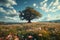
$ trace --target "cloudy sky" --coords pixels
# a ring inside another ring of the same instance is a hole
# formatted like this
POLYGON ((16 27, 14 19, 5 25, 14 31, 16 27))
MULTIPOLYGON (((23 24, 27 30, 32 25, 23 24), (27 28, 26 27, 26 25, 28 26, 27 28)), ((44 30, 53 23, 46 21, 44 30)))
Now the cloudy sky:
POLYGON ((60 20, 60 0, 0 0, 0 21, 11 22, 24 22, 25 20, 24 21, 20 20, 19 16, 19 12, 17 11, 22 11, 23 10, 28 6, 32 7, 36 10, 42 14, 42 17, 38 19, 34 19, 33 21, 43 21, 56 20, 60 20))

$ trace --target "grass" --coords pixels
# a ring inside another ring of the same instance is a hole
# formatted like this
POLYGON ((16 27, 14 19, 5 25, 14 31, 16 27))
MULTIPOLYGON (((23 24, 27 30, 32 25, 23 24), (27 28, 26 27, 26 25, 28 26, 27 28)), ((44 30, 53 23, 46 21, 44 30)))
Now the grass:
MULTIPOLYGON (((33 33, 38 35, 40 34, 44 35, 42 36, 47 38, 47 40, 48 40, 48 36, 49 38, 51 37, 49 36, 54 37, 50 35, 57 35, 55 36, 57 40, 57 36, 58 38, 58 40, 60 40, 60 23, 54 23, 44 22, 40 22, 40 23, 38 22, 34 23, 28 23, 16 24, 7 24, 9 25, 5 24, 7 25, 1 24, 0 27, 0 32, 4 32, 5 37, 6 36, 10 33, 8 32, 13 32, 14 34, 18 34, 18 33, 22 35, 25 35, 29 33, 32 34, 33 33)), ((0 33, 0 35, 1 35, 1 34, 0 33)))

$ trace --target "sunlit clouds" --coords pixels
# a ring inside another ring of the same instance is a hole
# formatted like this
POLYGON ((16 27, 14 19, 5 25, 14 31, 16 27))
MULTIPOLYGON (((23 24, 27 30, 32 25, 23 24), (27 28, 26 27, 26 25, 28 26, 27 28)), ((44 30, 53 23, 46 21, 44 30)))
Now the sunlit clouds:
POLYGON ((6 21, 12 21, 17 20, 18 16, 18 12, 14 9, 13 5, 17 5, 18 4, 14 1, 16 0, 0 0, 0 21, 3 21, 1 20, 6 21), (6 8, 8 8, 9 9, 4 9, 6 8), (17 17, 16 18, 16 16, 17 16, 17 17), (5 8, 4 8, 4 7, 5 7, 5 8))
MULTIPOLYGON (((42 19, 51 20, 55 20, 60 19, 60 17, 56 18, 58 16, 54 14, 54 18, 51 13, 55 13, 58 14, 56 12, 60 10, 60 4, 59 0, 52 0, 50 1, 52 2, 48 3, 50 0, 45 0, 41 2, 40 1, 40 6, 39 7, 42 11, 46 12, 47 17, 42 19), (49 5, 48 6, 48 4, 49 4, 49 5), (52 16, 52 17, 51 18, 51 16, 52 16)), ((37 5, 39 4, 34 3, 37 5)))
POLYGON ((13 8, 12 4, 13 5, 17 5, 18 4, 14 1, 16 0, 0 0, 0 6, 5 6, 6 7, 13 8))
MULTIPOLYGON (((52 1, 48 6, 47 3, 48 5, 47 1, 50 1, 48 0, 46 1, 46 0, 42 2, 41 1, 41 5, 40 9, 41 9, 47 13, 52 12, 53 13, 58 11, 59 9, 60 11, 60 5, 59 0, 55 0, 55 2, 53 2, 53 0, 52 1), (45 3, 44 4, 44 2, 45 2, 45 3)), ((60 17, 58 18, 57 19, 54 15, 54 18, 50 16, 52 14, 47 14, 47 20, 53 20, 60 19, 60 17)))
MULTIPOLYGON (((55 2, 51 2, 49 5, 47 5, 48 3, 47 2, 48 0, 47 1, 44 1, 40 3, 41 7, 40 7, 43 11, 45 11, 45 12, 56 12, 58 9, 57 9, 58 6, 57 6, 59 4, 58 0, 56 0, 55 2), (57 3, 57 4, 56 3, 57 3), (56 4, 56 5, 55 4, 56 4)), ((53 0, 52 1, 53 1, 53 0)))

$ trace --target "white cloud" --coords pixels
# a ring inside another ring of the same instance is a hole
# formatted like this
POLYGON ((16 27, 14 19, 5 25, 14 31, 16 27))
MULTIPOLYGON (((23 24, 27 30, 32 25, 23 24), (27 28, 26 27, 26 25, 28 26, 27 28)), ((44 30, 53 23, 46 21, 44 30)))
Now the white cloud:
POLYGON ((60 5, 56 7, 59 9, 60 11, 60 5))
MULTIPOLYGON (((52 2, 48 5, 47 6, 48 2, 47 1, 49 0, 45 0, 41 2, 40 5, 40 9, 41 9, 47 13, 52 12, 53 13, 58 11, 59 9, 60 11, 60 4, 59 0, 55 0, 55 2, 52 0, 52 2)), ((60 16, 56 15, 53 17, 52 15, 52 18, 50 14, 47 14, 47 17, 42 19, 43 20, 48 20, 46 21, 52 20, 56 20, 60 19, 60 16)))
POLYGON ((34 3, 33 5, 35 8, 36 4, 36 3, 34 3))
POLYGON ((0 8, 0 12, 5 12, 5 11, 1 6, 0 8))
POLYGON ((57 16, 55 16, 56 19, 60 19, 60 14, 57 16))
POLYGON ((46 12, 55 12, 59 10, 60 10, 60 4, 59 0, 55 0, 55 2, 52 1, 48 6, 47 3, 48 5, 47 1, 49 0, 45 0, 39 4, 43 6, 40 6, 40 10, 41 9, 46 12))
POLYGON ((49 11, 47 7, 47 1, 49 0, 45 0, 39 4, 41 5, 40 8, 41 9, 46 12, 50 12, 49 11))
POLYGON ((51 2, 48 7, 49 9, 53 4, 53 2, 51 2))
POLYGON ((17 5, 18 4, 14 1, 16 0, 0 0, 0 6, 1 6, 4 6, 2 7, 1 7, 0 8, 0 13, 1 17, 0 15, 0 20, 7 21, 11 21, 15 20, 15 21, 19 19, 18 15, 19 17, 19 13, 14 9, 13 5, 17 5), (5 7, 7 8, 9 9, 3 9, 5 8, 2 8, 5 7))
POLYGON ((46 12, 49 12, 48 8, 47 10, 46 7, 41 7, 39 8, 46 12))
POLYGON ((1 7, 0 8, 0 13, 8 15, 13 15, 11 16, 18 15, 18 12, 14 9, 3 10, 5 9, 1 7))
POLYGON ((59 0, 56 0, 53 5, 55 6, 59 5, 59 0))
POLYGON ((11 9, 7 10, 4 10, 1 6, 0 8, 0 13, 1 17, 0 15, 0 21, 4 21, 8 22, 6 21, 10 22, 8 21, 12 22, 10 21, 15 22, 20 21, 19 18, 20 20, 19 15, 19 13, 15 11, 17 10, 13 9, 9 10, 11 9))
POLYGON ((0 0, 0 6, 4 6, 9 8, 13 8, 12 4, 13 5, 17 5, 18 4, 14 1, 16 0, 0 0))
POLYGON ((16 16, 17 16, 18 12, 13 8, 13 5, 17 5, 18 4, 14 1, 16 0, 0 0, 0 6, 1 6, 4 6, 2 7, 1 7, 0 8, 0 13, 5 14, 5 16, 13 16, 11 17, 16 16), (10 9, 6 10, 6 9, 2 8, 5 7, 10 9))
POLYGON ((8 17, 8 16, 5 16, 5 19, 9 19, 9 20, 19 20, 19 17, 18 16, 17 17, 8 17), (18 18, 17 17, 18 17, 18 18))
POLYGON ((47 3, 46 2, 43 6, 43 7, 47 7, 47 3))
POLYGON ((53 20, 60 20, 60 14, 56 15, 58 14, 54 14, 54 16, 51 16, 49 13, 48 16, 45 18, 44 19, 48 21, 53 20))
POLYGON ((48 13, 48 17, 51 17, 50 13, 49 15, 48 13))
POLYGON ((49 0, 44 0, 44 1, 39 4, 41 5, 45 4, 45 3, 49 0))
POLYGON ((5 11, 9 14, 17 14, 16 10, 14 9, 10 10, 5 11))

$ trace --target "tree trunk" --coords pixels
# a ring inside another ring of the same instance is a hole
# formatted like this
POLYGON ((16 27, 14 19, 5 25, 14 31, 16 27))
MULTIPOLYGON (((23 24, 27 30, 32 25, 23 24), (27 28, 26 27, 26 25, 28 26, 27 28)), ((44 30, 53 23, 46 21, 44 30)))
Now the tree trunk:
POLYGON ((28 23, 31 23, 31 20, 28 20, 28 23))

